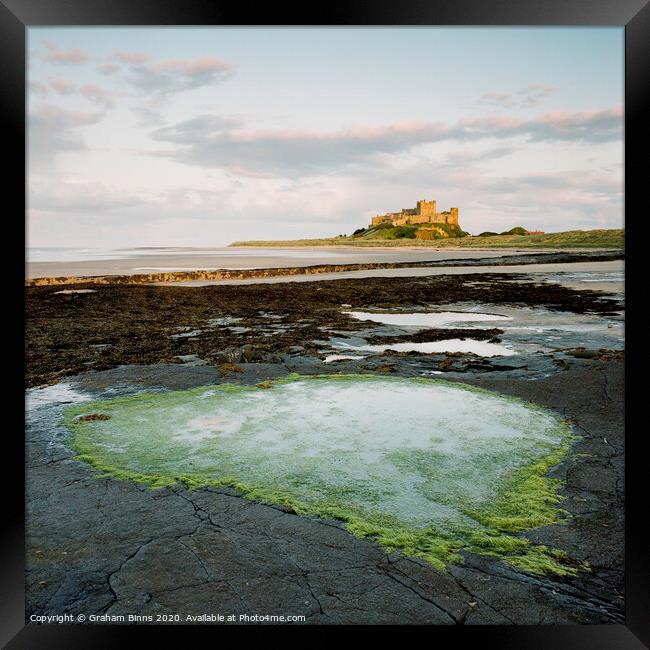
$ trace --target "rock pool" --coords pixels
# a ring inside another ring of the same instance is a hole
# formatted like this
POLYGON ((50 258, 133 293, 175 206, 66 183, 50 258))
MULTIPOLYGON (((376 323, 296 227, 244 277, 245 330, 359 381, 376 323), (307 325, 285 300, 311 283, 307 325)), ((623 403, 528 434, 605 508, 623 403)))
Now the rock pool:
POLYGON ((424 557, 441 568, 448 561, 461 561, 460 550, 499 556, 522 569, 537 572, 573 572, 562 552, 533 544, 519 534, 534 527, 555 522, 561 516, 556 482, 544 476, 567 453, 572 437, 567 425, 554 413, 531 404, 499 394, 435 379, 347 375, 306 377, 296 376, 252 386, 222 384, 181 391, 145 392, 132 396, 76 404, 64 410, 64 421, 73 433, 73 445, 81 459, 110 475, 163 487, 182 482, 191 487, 231 485, 249 498, 286 505, 301 514, 340 519, 353 534, 375 537, 385 548, 424 557))

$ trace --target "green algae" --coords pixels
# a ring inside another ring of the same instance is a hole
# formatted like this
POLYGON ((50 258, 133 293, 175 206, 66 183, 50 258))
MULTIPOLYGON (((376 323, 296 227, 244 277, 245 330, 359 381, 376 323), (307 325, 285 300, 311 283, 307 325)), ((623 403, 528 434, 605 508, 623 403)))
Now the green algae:
POLYGON ((374 539, 387 550, 424 558, 442 570, 449 562, 462 562, 461 550, 500 558, 520 570, 535 573, 574 574, 578 567, 564 552, 531 543, 522 532, 561 521, 567 515, 560 507, 559 481, 547 477, 548 470, 566 455, 573 439, 568 424, 542 407, 473 387, 436 379, 356 375, 292 377, 264 382, 263 388, 223 384, 184 391, 150 392, 75 405, 64 411, 64 423, 73 432, 72 443, 79 457, 104 475, 162 488, 181 483, 190 488, 231 486, 251 500, 283 505, 298 514, 341 520, 352 534, 374 539), (95 411, 109 414, 110 420, 82 421, 78 417, 95 411), (328 406, 327 418, 314 419, 313 411, 328 406), (393 442, 401 427, 417 431, 393 442), (295 424, 296 420, 314 426, 306 433, 295 424), (392 410, 397 417, 387 425, 382 419, 392 410), (357 454, 365 463, 346 461, 357 454), (386 398, 394 397, 395 404, 386 406, 386 398), (365 419, 373 429, 368 437, 365 419))

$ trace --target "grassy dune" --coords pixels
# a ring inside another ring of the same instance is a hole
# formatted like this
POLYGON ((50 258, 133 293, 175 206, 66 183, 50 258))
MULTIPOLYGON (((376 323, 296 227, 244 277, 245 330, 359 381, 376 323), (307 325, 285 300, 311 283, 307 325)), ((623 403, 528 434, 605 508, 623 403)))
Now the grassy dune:
POLYGON ((562 249, 569 248, 607 248, 620 249, 624 248, 624 229, 611 229, 607 230, 581 230, 551 233, 540 235, 500 235, 489 237, 468 237, 431 240, 405 239, 371 239, 347 236, 319 239, 279 240, 246 241, 234 242, 229 246, 274 247, 350 246, 369 247, 402 247, 463 248, 554 248, 562 249))

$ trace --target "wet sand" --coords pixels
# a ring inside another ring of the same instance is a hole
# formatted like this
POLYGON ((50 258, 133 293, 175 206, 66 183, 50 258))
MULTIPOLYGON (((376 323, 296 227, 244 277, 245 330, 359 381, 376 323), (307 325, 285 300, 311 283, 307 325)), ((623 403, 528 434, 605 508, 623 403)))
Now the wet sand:
MULTIPOLYGON (((557 250, 495 249, 411 248, 374 248, 341 246, 325 248, 321 247, 278 249, 244 247, 240 248, 220 248, 211 253, 202 250, 194 252, 179 251, 125 252, 123 258, 68 261, 26 261, 26 277, 31 278, 72 276, 85 277, 94 276, 130 275, 165 272, 228 269, 253 269, 301 267, 322 264, 395 263, 416 262, 455 259, 466 260, 547 252, 562 252, 557 250)), ((584 252, 580 249, 571 249, 572 253, 584 252)), ((596 252, 594 248, 587 252, 596 252)))
POLYGON ((261 277, 238 280, 193 280, 155 283, 159 285, 194 286, 256 284, 272 284, 290 282, 308 282, 312 281, 346 279, 424 277, 446 275, 461 275, 481 273, 534 274, 553 274, 553 281, 574 288, 600 290, 602 284, 607 292, 623 292, 623 283, 604 281, 597 286, 575 280, 562 278, 562 274, 587 273, 622 273, 624 269, 624 260, 613 260, 604 262, 528 264, 501 266, 441 266, 430 268, 415 267, 384 269, 373 269, 304 275, 269 277, 261 277))

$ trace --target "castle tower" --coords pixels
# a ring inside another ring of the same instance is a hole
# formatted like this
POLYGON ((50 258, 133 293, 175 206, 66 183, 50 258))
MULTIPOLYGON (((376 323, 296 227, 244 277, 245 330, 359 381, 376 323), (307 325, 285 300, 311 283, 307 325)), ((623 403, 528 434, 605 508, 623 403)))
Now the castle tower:
POLYGON ((454 207, 453 206, 450 210, 451 213, 448 219, 448 223, 458 225, 458 208, 454 207))
POLYGON ((422 200, 417 202, 417 214, 421 217, 420 222, 431 222, 435 220, 436 210, 436 201, 434 200, 430 201, 422 200))

